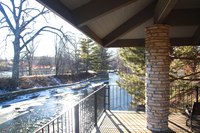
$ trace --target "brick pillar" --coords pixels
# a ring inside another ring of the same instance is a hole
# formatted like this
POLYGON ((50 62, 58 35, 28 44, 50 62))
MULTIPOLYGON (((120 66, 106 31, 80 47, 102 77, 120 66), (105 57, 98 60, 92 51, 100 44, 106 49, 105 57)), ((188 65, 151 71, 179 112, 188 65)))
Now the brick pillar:
POLYGON ((145 41, 146 53, 146 85, 145 83, 146 91, 146 102, 147 124, 147 128, 153 131, 166 131, 168 130, 168 126, 169 104, 169 84, 170 86, 169 77, 169 67, 170 63, 169 56, 170 45, 169 36, 169 25, 156 24, 146 28, 146 37, 145 41))

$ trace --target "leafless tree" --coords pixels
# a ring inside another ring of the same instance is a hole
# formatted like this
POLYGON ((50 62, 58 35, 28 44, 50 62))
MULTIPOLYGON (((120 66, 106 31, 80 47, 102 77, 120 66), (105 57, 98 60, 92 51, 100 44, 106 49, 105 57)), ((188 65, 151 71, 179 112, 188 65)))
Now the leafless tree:
POLYGON ((63 43, 63 39, 60 38, 60 40, 56 35, 55 40, 55 74, 57 75, 61 75, 63 66, 63 57, 64 59, 63 55, 65 51, 66 47, 64 41, 63 43))
POLYGON ((70 34, 70 45, 67 45, 66 47, 66 51, 67 53, 66 54, 68 57, 69 68, 70 68, 72 74, 79 74, 80 72, 80 43, 79 45, 80 41, 76 38, 76 36, 72 34, 71 36, 70 34))
POLYGON ((32 40, 31 43, 30 43, 26 46, 25 50, 22 50, 24 51, 20 53, 23 53, 21 59, 23 61, 27 63, 28 73, 28 75, 32 75, 33 74, 32 71, 33 62, 34 58, 34 54, 38 46, 37 44, 39 43, 37 41, 36 44, 34 40, 32 40))
POLYGON ((42 17, 46 20, 44 15, 50 12, 45 8, 40 9, 36 8, 28 7, 29 3, 29 0, 20 0, 16 1, 14 0, 10 0, 10 1, 6 3, 0 2, 0 13, 4 16, 0 18, 1 26, 0 24, 0 29, 4 29, 7 28, 9 32, 5 39, 5 43, 7 39, 7 38, 12 37, 13 41, 14 54, 13 61, 12 74, 13 88, 17 87, 18 83, 19 75, 19 70, 20 52, 39 35, 41 35, 41 32, 45 32, 43 31, 49 32, 56 33, 56 31, 60 31, 59 29, 49 26, 44 26, 37 29, 34 26, 36 22, 36 20, 42 17))

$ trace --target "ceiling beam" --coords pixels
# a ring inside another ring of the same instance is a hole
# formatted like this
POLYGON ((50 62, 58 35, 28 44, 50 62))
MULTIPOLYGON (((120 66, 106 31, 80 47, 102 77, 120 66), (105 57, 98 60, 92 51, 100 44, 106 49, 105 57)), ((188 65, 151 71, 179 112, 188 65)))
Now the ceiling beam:
POLYGON ((80 27, 79 29, 84 32, 84 33, 90 37, 92 37, 90 38, 96 41, 96 42, 102 45, 101 39, 87 26, 82 26, 84 27, 80 27))
POLYGON ((68 8, 62 3, 58 0, 37 0, 37 1, 49 9, 62 18, 71 24, 75 26, 76 25, 75 20, 72 14, 68 8))
POLYGON ((159 0, 156 6, 155 11, 155 19, 154 17, 155 23, 162 23, 163 21, 168 15, 174 7, 176 4, 178 0, 159 0))
POLYGON ((195 32, 193 36, 194 42, 193 43, 199 46, 200 46, 200 25, 195 32))
POLYGON ((195 8, 197 9, 178 9, 171 11, 171 12, 166 18, 164 21, 164 23, 168 24, 172 26, 179 26, 194 25, 199 25, 200 23, 200 8, 195 8))
POLYGON ((102 41, 105 47, 109 46, 110 44, 126 33, 134 29, 151 18, 152 18, 154 14, 155 2, 153 2, 141 11, 128 20, 124 23, 118 27, 113 31, 103 38, 102 41))
POLYGON ((106 47, 144 47, 145 41, 144 39, 119 39, 121 40, 116 40, 116 41, 112 43, 108 46, 106 47))
MULTIPOLYGON (((106 47, 145 47, 145 39, 119 39, 112 43, 108 46, 106 47)), ((193 43, 193 38, 171 38, 170 40, 171 46, 195 46, 197 45, 193 43)))
POLYGON ((195 44, 193 42, 193 38, 191 37, 185 37, 183 38, 171 38, 170 40, 171 46, 195 46, 195 44))
POLYGON ((76 19, 77 23, 78 26, 80 27, 84 25, 89 21, 102 15, 106 15, 105 14, 118 9, 127 5, 136 1, 138 0, 92 0, 92 1, 72 11, 76 19))

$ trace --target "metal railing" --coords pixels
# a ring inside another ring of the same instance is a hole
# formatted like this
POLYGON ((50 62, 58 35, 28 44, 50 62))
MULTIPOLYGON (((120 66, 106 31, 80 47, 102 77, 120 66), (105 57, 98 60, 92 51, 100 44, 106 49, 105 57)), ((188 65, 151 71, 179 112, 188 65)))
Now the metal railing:
POLYGON ((95 126, 96 126, 98 121, 106 109, 106 91, 107 85, 104 85, 100 87, 95 87, 93 92, 84 98, 71 108, 70 108, 66 111, 49 122, 34 132, 35 133, 87 133, 92 131, 95 126))
POLYGON ((122 88, 117 85, 109 85, 107 89, 108 101, 107 99, 108 107, 107 106, 108 110, 133 110, 132 106, 132 102, 133 98, 131 94, 129 94, 126 90, 122 88))
POLYGON ((198 101, 198 100, 200 96, 199 91, 199 87, 197 86, 191 85, 187 85, 189 86, 171 86, 170 89, 170 107, 173 108, 180 110, 185 110, 186 106, 192 106, 193 103, 198 101))
MULTIPOLYGON (((98 121, 106 109, 111 110, 135 110, 135 109, 132 105, 133 96, 129 94, 126 90, 116 85, 104 85, 100 87, 95 87, 93 92, 84 98, 72 107, 43 126, 34 132, 37 133, 88 133, 92 131, 97 124, 98 121)), ((186 88, 188 87, 171 87, 170 90, 171 93, 170 104, 171 107, 181 107, 185 109, 185 105, 189 105, 188 104, 192 105, 193 102, 198 100, 199 95, 198 91, 198 87, 186 88)))

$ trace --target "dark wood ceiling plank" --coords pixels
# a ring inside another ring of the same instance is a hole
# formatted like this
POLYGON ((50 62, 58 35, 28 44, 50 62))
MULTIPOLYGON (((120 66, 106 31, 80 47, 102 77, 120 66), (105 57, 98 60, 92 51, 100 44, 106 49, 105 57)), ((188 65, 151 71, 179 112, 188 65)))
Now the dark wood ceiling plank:
POLYGON ((138 0, 92 0, 92 1, 72 11, 76 19, 77 23, 78 26, 80 27, 84 25, 89 21, 100 16, 118 9, 127 5, 136 1, 138 0))
POLYGON ((172 10, 178 1, 179 0, 158 0, 158 2, 155 9, 155 19, 154 17, 155 23, 162 23, 163 21, 168 15, 172 10))
POLYGON ((68 8, 62 3, 58 0, 37 0, 37 1, 52 11, 56 14, 61 17, 65 20, 71 24, 75 26, 76 25, 75 20, 72 14, 68 8))
POLYGON ((200 8, 197 8, 193 9, 178 9, 171 11, 171 12, 166 18, 163 22, 172 26, 180 26, 195 25, 199 25, 200 23, 200 8))
POLYGON ((102 41, 105 47, 106 47, 113 42, 118 39, 118 38, 131 30, 132 30, 148 20, 153 17, 154 14, 155 2, 153 2, 141 11, 135 15, 127 21, 118 27, 113 31, 103 38, 102 41))
POLYGON ((195 44, 200 46, 200 25, 195 32, 193 36, 194 41, 194 45, 195 44))
MULTIPOLYGON (((144 47, 145 45, 145 39, 121 39, 117 40, 112 43, 108 46, 106 47, 144 47)), ((171 46, 196 46, 198 45, 193 43, 193 38, 171 38, 170 40, 171 46)))

